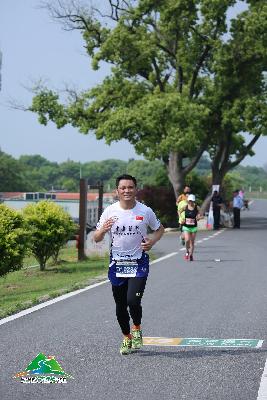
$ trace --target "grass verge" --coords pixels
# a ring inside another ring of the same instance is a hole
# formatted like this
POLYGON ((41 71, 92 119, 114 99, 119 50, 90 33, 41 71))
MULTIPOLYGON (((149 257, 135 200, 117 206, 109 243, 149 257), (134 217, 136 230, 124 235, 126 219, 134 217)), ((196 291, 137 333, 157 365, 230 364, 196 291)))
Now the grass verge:
POLYGON ((73 247, 62 249, 59 257, 60 261, 58 265, 53 265, 53 261, 49 259, 46 271, 40 271, 39 267, 32 266, 38 264, 36 260, 32 257, 25 259, 24 267, 22 270, 10 273, 4 277, 0 278, 0 296, 1 300, 0 311, 0 319, 17 312, 61 295, 86 286, 107 276, 108 257, 91 257, 84 261, 80 262, 77 261, 77 250, 73 247))

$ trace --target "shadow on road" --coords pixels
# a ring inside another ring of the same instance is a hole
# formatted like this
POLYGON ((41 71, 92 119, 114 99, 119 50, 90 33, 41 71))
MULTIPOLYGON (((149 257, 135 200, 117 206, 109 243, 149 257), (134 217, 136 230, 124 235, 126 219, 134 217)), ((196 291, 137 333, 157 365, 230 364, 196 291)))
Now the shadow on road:
POLYGON ((143 350, 132 353, 141 357, 153 357, 157 356, 161 357, 180 358, 189 359, 193 358, 212 357, 217 357, 226 356, 230 355, 237 356, 245 354, 257 353, 267 353, 267 349, 249 349, 245 348, 227 349, 226 348, 213 350, 215 349, 204 350, 200 348, 198 349, 186 350, 181 348, 172 351, 148 350, 143 350))

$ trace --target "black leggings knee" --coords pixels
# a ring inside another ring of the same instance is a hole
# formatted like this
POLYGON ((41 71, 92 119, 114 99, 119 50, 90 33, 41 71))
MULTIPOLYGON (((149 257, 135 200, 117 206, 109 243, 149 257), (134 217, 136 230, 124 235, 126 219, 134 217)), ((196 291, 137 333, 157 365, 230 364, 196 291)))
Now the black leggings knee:
POLYGON ((130 334, 130 317, 128 311, 128 306, 134 325, 140 325, 142 317, 142 310, 141 301, 144 291, 146 283, 147 278, 134 278, 128 278, 124 284, 120 286, 116 286, 112 285, 112 289, 113 295, 116 305, 116 314, 118 322, 124 335, 130 334))

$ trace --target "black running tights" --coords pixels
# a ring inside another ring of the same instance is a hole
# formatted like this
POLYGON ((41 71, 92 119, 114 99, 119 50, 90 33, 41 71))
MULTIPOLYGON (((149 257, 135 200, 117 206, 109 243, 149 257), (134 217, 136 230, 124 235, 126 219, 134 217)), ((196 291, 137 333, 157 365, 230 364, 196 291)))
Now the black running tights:
POLYGON ((134 277, 125 279, 126 281, 123 285, 117 286, 112 285, 112 289, 113 295, 116 305, 116 313, 117 319, 123 334, 127 336, 130 332, 130 317, 132 318, 134 325, 140 325, 142 317, 142 310, 141 301, 144 291, 146 283, 147 277, 142 278, 134 277), (130 316, 129 315, 128 310, 129 306, 130 316))

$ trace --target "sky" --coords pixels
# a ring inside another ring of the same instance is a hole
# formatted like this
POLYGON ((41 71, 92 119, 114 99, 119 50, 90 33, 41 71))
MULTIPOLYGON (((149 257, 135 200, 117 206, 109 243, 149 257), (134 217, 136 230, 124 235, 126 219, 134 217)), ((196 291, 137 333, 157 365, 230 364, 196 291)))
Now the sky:
MULTIPOLYGON (((78 31, 64 31, 61 25, 51 19, 46 10, 38 8, 39 0, 0 0, 0 49, 2 53, 2 89, 0 93, 0 149, 16 158, 24 154, 39 154, 51 161, 62 162, 68 159, 81 162, 98 161, 110 158, 125 160, 132 158, 141 159, 135 152, 134 148, 126 141, 117 142, 107 146, 103 140, 97 141, 93 134, 85 135, 79 133, 75 128, 68 126, 58 130, 54 124, 50 122, 47 126, 39 125, 36 114, 13 109, 8 105, 11 99, 27 106, 31 104, 32 94, 27 88, 33 87, 34 83, 40 80, 45 81, 50 88, 61 89, 67 84, 72 85, 80 90, 93 87, 100 82, 108 73, 108 68, 104 66, 98 71, 93 71, 90 65, 90 61, 83 48, 84 43, 78 31)), ((241 165, 250 165, 261 166, 266 163, 267 138, 261 138, 254 148, 255 157, 247 157, 241 165)))

